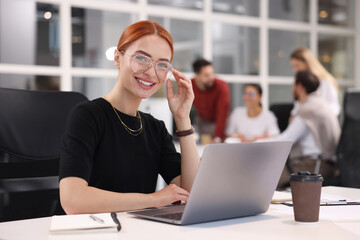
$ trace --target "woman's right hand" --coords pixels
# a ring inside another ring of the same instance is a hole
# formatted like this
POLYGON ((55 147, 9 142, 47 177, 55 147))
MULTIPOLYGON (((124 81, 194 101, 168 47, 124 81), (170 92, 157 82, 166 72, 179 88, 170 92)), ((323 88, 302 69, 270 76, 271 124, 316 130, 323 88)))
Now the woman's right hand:
POLYGON ((150 194, 154 199, 154 207, 161 207, 166 206, 178 201, 182 201, 187 202, 189 194, 189 192, 181 188, 174 184, 171 184, 159 191, 150 194))

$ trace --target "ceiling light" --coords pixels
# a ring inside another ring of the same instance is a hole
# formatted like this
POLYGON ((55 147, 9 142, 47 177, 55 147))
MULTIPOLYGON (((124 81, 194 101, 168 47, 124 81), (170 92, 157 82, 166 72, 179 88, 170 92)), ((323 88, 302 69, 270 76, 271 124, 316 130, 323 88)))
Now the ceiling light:
POLYGON ((48 11, 44 13, 44 18, 48 20, 52 17, 52 13, 48 11))
POLYGON ((105 53, 106 57, 107 60, 112 61, 114 60, 114 52, 116 49, 116 47, 111 47, 107 49, 105 53))
POLYGON ((321 12, 320 10, 319 16, 322 18, 327 18, 328 16, 328 12, 324 10, 322 10, 321 12))

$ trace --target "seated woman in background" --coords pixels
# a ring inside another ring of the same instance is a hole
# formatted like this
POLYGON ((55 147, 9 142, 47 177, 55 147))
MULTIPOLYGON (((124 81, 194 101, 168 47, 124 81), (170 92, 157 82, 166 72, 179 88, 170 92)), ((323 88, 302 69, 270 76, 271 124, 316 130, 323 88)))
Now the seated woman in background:
POLYGON ((262 89, 259 84, 246 84, 243 89, 243 101, 246 107, 238 107, 233 110, 230 116, 227 127, 226 132, 228 137, 225 142, 229 143, 234 142, 252 142, 261 139, 275 136, 279 134, 279 129, 277 124, 277 120, 273 113, 266 109, 261 106, 262 89))
MULTIPOLYGON (((295 74, 300 71, 309 71, 317 77, 320 81, 320 85, 317 90, 317 94, 325 100, 330 106, 335 116, 338 116, 340 112, 340 108, 338 92, 338 85, 335 78, 323 67, 317 58, 313 55, 309 49, 304 47, 301 47, 294 50, 290 57, 290 62, 292 66, 293 70, 295 74)), ((296 103, 293 111, 292 112, 292 116, 296 115, 296 112, 298 108, 298 104, 296 103)))

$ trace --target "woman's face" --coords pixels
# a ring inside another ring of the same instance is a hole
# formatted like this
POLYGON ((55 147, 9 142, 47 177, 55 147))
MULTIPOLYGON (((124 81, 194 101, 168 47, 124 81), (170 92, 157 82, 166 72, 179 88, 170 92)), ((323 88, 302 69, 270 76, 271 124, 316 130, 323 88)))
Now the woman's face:
POLYGON ((259 106, 261 101, 261 96, 257 91, 255 87, 251 86, 248 86, 244 88, 243 95, 243 101, 247 108, 251 108, 259 106))
POLYGON ((156 64, 160 62, 160 67, 162 62, 170 63, 171 55, 171 49, 167 41, 157 35, 147 35, 135 41, 122 53, 117 50, 115 52, 115 64, 119 70, 120 81, 122 81, 121 85, 130 93, 141 99, 146 99, 159 90, 166 79, 158 77, 160 70, 155 71, 156 64), (135 66, 140 66, 142 60, 145 60, 144 56, 149 58, 152 60, 151 66, 145 72, 139 73, 134 72, 134 56, 137 56, 135 60, 139 62, 135 66))
POLYGON ((307 64, 303 61, 293 58, 291 58, 290 63, 293 69, 293 72, 296 73, 300 71, 306 71, 307 69, 307 64))

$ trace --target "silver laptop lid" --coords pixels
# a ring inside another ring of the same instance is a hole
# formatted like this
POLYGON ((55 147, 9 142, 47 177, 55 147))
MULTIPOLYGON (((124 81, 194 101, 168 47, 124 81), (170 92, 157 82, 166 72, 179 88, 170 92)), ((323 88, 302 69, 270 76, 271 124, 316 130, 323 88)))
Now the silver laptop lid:
POLYGON ((267 211, 293 142, 289 141, 284 141, 280 142, 267 142, 228 144, 212 144, 205 147, 198 171, 193 184, 190 195, 181 220, 181 224, 188 224, 223 219, 259 214, 267 211))

